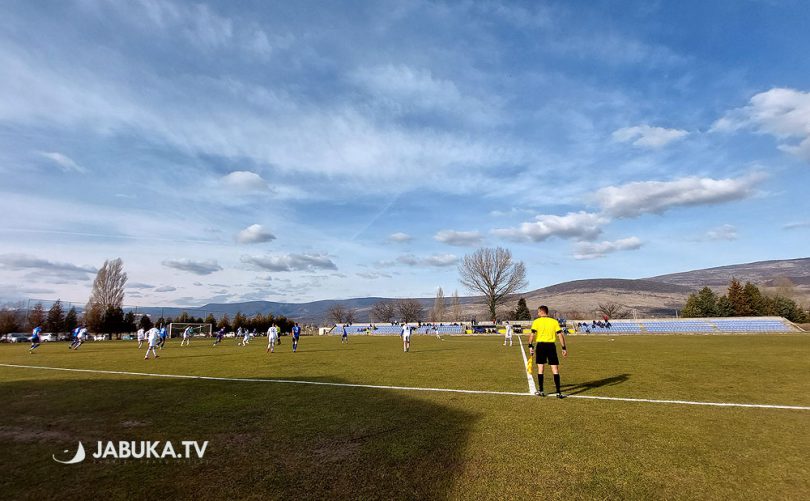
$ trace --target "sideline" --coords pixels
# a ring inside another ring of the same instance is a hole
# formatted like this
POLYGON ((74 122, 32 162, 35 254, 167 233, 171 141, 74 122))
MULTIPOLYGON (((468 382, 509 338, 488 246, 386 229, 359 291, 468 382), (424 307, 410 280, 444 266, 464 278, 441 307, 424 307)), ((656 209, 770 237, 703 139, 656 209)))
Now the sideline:
POLYGON ((526 373, 526 366, 528 362, 524 348, 522 342, 521 335, 517 335, 522 355, 523 363, 523 370, 527 377, 529 390, 528 394, 533 396, 536 392, 536 386, 533 377, 533 373, 526 373))
MULTIPOLYGON (((162 374, 105 370, 64 368, 54 367, 8 364, 0 363, 0 367, 87 373, 139 376, 144 377, 154 377, 219 381, 258 382, 293 384, 384 389, 404 391, 415 391, 498 395, 540 398, 528 393, 481 390, 474 390, 376 385, 276 379, 233 378, 206 376, 162 374)), ((570 395, 566 398, 648 403, 686 405, 772 409, 795 410, 810 411, 810 406, 802 406, 780 405, 693 401, 613 397, 578 395, 570 395)))

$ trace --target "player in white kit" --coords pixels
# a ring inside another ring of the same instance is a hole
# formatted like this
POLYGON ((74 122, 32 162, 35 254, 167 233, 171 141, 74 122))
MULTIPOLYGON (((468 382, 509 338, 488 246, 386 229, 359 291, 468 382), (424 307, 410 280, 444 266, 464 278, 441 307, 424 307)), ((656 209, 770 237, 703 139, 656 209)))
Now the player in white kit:
POLYGON ((193 329, 191 326, 187 326, 183 332, 182 334, 181 347, 185 344, 186 346, 190 346, 190 339, 192 335, 193 331, 193 329))
POLYGON ((159 343, 160 339, 159 329, 153 327, 147 333, 147 348, 146 353, 145 360, 149 360, 150 349, 154 355, 155 360, 158 357, 156 348, 159 343))
POLYGON ((414 327, 405 323, 402 327, 401 335, 403 342, 403 352, 409 352, 410 344, 410 340, 414 327))
POLYGON ((513 342, 513 329, 509 322, 505 322, 505 333, 504 346, 506 346, 508 340, 509 346, 512 346, 513 342))
POLYGON ((142 347, 143 342, 145 338, 145 332, 143 328, 139 328, 136 334, 137 339, 138 343, 138 349, 141 349, 142 347))
POLYGON ((268 336, 268 344, 266 352, 274 352, 274 347, 279 336, 278 327, 274 324, 268 328, 267 334, 268 336))

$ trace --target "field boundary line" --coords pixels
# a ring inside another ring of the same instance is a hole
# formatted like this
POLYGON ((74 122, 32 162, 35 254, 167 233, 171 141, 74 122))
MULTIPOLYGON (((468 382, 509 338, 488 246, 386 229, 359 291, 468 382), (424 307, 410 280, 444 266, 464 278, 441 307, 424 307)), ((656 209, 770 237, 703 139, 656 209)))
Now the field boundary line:
MULTIPOLYGON (((442 388, 416 387, 346 383, 340 383, 317 381, 256 378, 242 378, 207 376, 164 374, 94 369, 80 369, 0 363, 0 367, 104 374, 198 380, 249 382, 261 382, 361 388, 450 393, 477 394, 540 398, 526 392, 512 392, 489 390, 473 390, 442 388)), ((810 406, 777 405, 773 404, 758 404, 677 400, 655 399, 582 395, 570 395, 566 398, 579 399, 665 404, 704 406, 794 410, 810 411, 810 406)))
POLYGON ((521 335, 517 335, 522 355, 524 372, 525 372, 527 377, 529 390, 527 394, 533 395, 537 392, 533 377, 533 373, 526 372, 526 369, 525 369, 528 364, 528 360, 524 349, 522 344, 521 335))

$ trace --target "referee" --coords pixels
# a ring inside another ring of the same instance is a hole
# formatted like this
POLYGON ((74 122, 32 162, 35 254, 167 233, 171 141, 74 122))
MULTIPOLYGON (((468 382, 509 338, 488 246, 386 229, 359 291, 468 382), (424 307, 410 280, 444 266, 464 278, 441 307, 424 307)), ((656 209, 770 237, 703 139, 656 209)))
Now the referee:
POLYGON ((543 377, 544 364, 548 363, 552 371, 558 398, 566 398, 560 389, 559 361, 556 349, 555 339, 559 336, 563 357, 567 357, 566 340, 562 329, 557 321, 553 318, 548 317, 548 307, 543 305, 538 308, 538 316, 531 325, 531 334, 529 338, 530 355, 536 355, 538 388, 536 395, 545 396, 544 390, 543 377))

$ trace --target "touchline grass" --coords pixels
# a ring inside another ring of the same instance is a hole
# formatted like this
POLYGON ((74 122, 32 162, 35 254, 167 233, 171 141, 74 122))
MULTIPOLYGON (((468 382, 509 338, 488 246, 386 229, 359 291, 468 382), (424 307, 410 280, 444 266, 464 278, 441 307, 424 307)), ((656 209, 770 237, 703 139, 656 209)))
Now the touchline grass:
MULTIPOLYGON (((700 499, 810 498, 810 410, 699 407, 675 404, 530 397, 501 394, 473 394, 263 382, 180 379, 47 370, 0 366, 0 467, 0 497, 12 499, 75 498, 134 499, 164 497, 286 499, 336 498, 375 499, 637 498, 700 499), (50 456, 83 444, 118 440, 210 441, 203 461, 86 461, 76 465, 59 465, 50 456)), ((169 340, 159 359, 146 361, 134 342, 89 342, 73 353, 62 343, 45 344, 32 356, 25 345, 0 345, 0 364, 229 378, 289 380, 353 384, 526 393, 528 386, 519 346, 503 347, 501 337, 414 337, 411 353, 403 353, 398 337, 357 337, 344 346, 336 337, 302 338, 299 353, 292 353, 288 337, 274 354, 266 354, 264 338, 240 348, 232 338, 216 348, 206 339, 193 339, 191 347, 179 347, 179 340, 169 340)), ((655 336, 569 337, 570 356, 561 363, 563 390, 573 395, 778 405, 810 407, 810 336, 769 334, 737 336, 655 336)), ((545 389, 554 387, 548 370, 545 389)))

